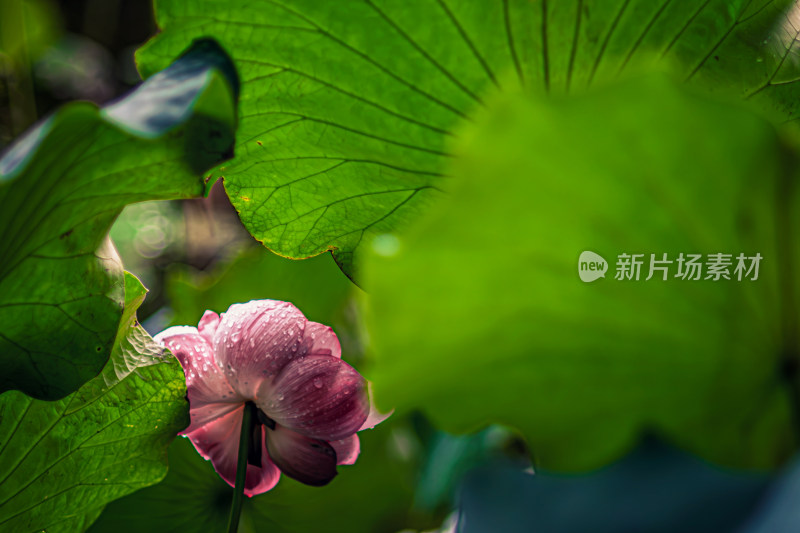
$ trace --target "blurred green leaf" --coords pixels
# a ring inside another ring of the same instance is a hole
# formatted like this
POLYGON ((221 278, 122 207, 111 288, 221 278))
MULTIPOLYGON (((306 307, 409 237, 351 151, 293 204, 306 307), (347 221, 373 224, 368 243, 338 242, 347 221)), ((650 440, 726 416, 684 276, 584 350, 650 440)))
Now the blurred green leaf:
POLYGON ((34 400, 17 391, 6 392, 0 398, 0 505, 0 531, 47 531, 52 533, 82 531, 96 518, 108 502, 159 481, 166 473, 166 449, 177 433, 188 425, 189 418, 183 372, 177 360, 163 350, 136 322, 135 312, 143 300, 146 291, 135 277, 125 273, 125 310, 110 359, 101 374, 67 397, 56 402, 34 400))
POLYGON ((0 5, 0 55, 7 54, 18 62, 27 67, 29 62, 36 59, 50 46, 57 40, 61 32, 61 24, 57 7, 52 0, 8 0, 0 5))
POLYGON ((527 0, 341 0, 309 0, 260 2, 217 0, 196 1, 162 0, 156 6, 161 33, 136 54, 140 70, 145 77, 163 67, 190 39, 212 34, 230 51, 243 78, 237 158, 214 173, 223 176, 226 190, 250 233, 280 255, 303 258, 331 249, 343 269, 352 277, 354 256, 371 237, 405 225, 434 200, 445 178, 454 128, 485 105, 485 94, 494 89, 508 90, 523 85, 534 91, 566 92, 654 64, 673 69, 678 76, 720 93, 753 98, 778 114, 779 121, 795 116, 800 105, 796 51, 797 8, 792 0, 711 0, 703 2, 672 2, 668 0, 567 1, 527 0))
POLYGON ((456 503, 456 493, 464 475, 476 467, 502 460, 507 463, 512 463, 509 459, 513 458, 518 466, 523 468, 531 466, 523 454, 524 446, 518 446, 518 439, 512 433, 501 427, 490 427, 483 431, 470 435, 451 435, 441 432, 435 432, 426 444, 425 460, 419 478, 415 493, 415 504, 417 508, 431 510, 439 508, 452 509, 456 503))
POLYGON ((17 389, 43 400, 62 398, 96 375, 107 362, 120 320, 123 304, 122 270, 112 246, 97 250, 113 221, 125 204, 154 199, 183 198, 203 194, 203 183, 198 174, 229 154, 235 123, 235 74, 227 56, 214 42, 202 41, 169 67, 123 99, 100 110, 90 103, 71 103, 22 137, 0 160, 0 258, 0 372, 0 391, 17 389))
MULTIPOLYGON (((437 523, 432 517, 416 516, 409 512, 412 503, 414 463, 400 456, 392 445, 393 427, 398 427, 398 420, 392 420, 360 434, 362 450, 356 465, 339 467, 340 473, 330 484, 322 488, 306 486, 284 476, 275 489, 244 502, 240 533, 273 533, 309 531, 394 533, 406 527, 429 528, 437 523)), ((169 452, 170 471, 163 482, 110 504, 91 529, 91 533, 116 533, 139 532, 152 529, 156 523, 159 531, 225 531, 233 490, 215 473, 210 463, 203 460, 187 439, 177 439, 171 446, 169 452)))
MULTIPOLYGON (((460 491, 458 533, 482 533, 488 531, 501 531, 505 533, 709 533, 740 533, 740 527, 759 505, 771 480, 769 476, 717 468, 697 458, 680 452, 659 442, 650 439, 634 451, 619 461, 600 470, 578 476, 568 476, 542 472, 532 475, 501 461, 475 469, 467 475, 460 491)), ((772 532, 796 530, 798 521, 791 526, 772 532)))
POLYGON ((790 396, 799 378, 790 370, 797 357, 798 292, 791 275, 799 255, 790 233, 798 224, 797 160, 770 123, 743 109, 706 100, 657 77, 638 80, 579 97, 557 99, 499 96, 477 123, 464 132, 453 172, 460 180, 451 202, 405 240, 389 235, 375 241, 375 253, 365 267, 369 330, 375 356, 372 374, 379 406, 404 412, 421 406, 444 431, 464 432, 494 421, 521 429, 541 465, 558 470, 598 467, 630 450, 642 429, 649 427, 692 452, 726 464, 763 468, 779 465, 795 448, 790 396), (680 253, 763 255, 758 280, 687 281, 675 278, 675 263, 669 280, 645 280, 651 253, 676 259, 680 253), (611 264, 606 278, 584 284, 578 277, 578 257, 584 249, 597 252, 611 264), (641 281, 615 281, 613 264, 620 253, 646 253, 641 281))
POLYGON ((796 456, 792 462, 781 474, 777 481, 770 487, 766 497, 762 501, 757 511, 737 533, 781 533, 800 529, 800 512, 796 504, 800 495, 800 460, 796 456))
POLYGON ((341 273, 328 254, 305 261, 298 261, 280 257, 262 248, 253 247, 243 251, 240 255, 211 273, 204 273, 185 266, 174 266, 170 272, 167 281, 167 290, 171 309, 174 314, 171 321, 173 325, 196 324, 205 310, 210 309, 220 313, 228 309, 232 304, 257 299, 272 299, 293 302, 310 320, 328 324, 333 323, 351 293, 352 285, 341 273))

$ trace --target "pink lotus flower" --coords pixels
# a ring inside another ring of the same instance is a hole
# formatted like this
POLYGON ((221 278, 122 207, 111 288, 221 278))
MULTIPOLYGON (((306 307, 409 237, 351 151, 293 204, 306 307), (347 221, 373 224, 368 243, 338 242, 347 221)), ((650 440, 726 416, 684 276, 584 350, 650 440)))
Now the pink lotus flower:
POLYGON ((342 360, 340 344, 332 328, 308 320, 291 303, 269 300, 260 300, 231 306, 222 316, 207 310, 197 328, 186 326, 171 327, 154 338, 178 357, 185 373, 192 424, 181 433, 188 437, 201 455, 211 462, 220 476, 234 487, 243 410, 246 402, 252 402, 260 409, 248 460, 244 494, 251 496, 268 491, 277 484, 281 472, 303 483, 319 486, 327 484, 337 473, 336 466, 355 463, 360 449, 357 431, 374 426, 380 419, 376 412, 371 415, 367 383, 358 372, 342 360))

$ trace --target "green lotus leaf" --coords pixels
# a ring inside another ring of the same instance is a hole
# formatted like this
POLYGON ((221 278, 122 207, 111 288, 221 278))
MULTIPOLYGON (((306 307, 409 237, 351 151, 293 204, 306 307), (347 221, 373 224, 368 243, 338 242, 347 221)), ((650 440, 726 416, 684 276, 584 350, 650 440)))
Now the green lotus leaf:
POLYGON ((195 37, 212 34, 232 55, 243 80, 236 159, 213 172, 223 178, 229 196, 250 234, 280 255, 303 259, 331 249, 346 274, 354 277, 358 253, 373 236, 407 226, 437 199, 449 180, 450 145, 461 122, 472 122, 491 91, 524 88, 532 92, 573 93, 642 69, 662 68, 693 85, 732 98, 747 98, 780 121, 796 118, 800 102, 796 4, 791 0, 711 0, 700 2, 658 0, 342 0, 335 2, 323 0, 204 0, 200 1, 158 0, 155 11, 161 32, 136 54, 140 70, 146 77, 158 71, 195 37))
POLYGON ((65 398, 54 402, 33 399, 18 391, 8 391, 0 397, 0 531, 82 532, 96 519, 108 502, 160 481, 166 474, 167 447, 177 433, 190 424, 183 372, 177 360, 152 340, 136 320, 135 311, 144 299, 146 290, 134 276, 125 273, 125 310, 109 361, 99 375, 65 398))
POLYGON ((110 226, 125 204, 147 200, 181 198, 202 195, 204 188, 202 172, 229 155, 235 127, 236 76, 229 59, 214 41, 199 41, 179 59, 124 98, 103 108, 81 102, 67 105, 19 139, 0 160, 0 328, 0 392, 15 389, 40 399, 61 399, 101 372, 108 359, 123 312, 123 272, 113 247, 103 243, 110 226))

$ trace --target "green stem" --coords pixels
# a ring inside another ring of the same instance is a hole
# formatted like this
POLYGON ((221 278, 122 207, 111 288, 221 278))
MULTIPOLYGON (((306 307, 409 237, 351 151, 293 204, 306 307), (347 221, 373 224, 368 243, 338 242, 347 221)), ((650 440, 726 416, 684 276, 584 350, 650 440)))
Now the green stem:
POLYGON ((240 434, 235 485, 228 526, 228 533, 236 533, 238 530, 243 500, 244 485, 245 485, 248 461, 248 448, 251 437, 253 433, 256 421, 256 406, 251 402, 247 402, 244 407, 240 434))

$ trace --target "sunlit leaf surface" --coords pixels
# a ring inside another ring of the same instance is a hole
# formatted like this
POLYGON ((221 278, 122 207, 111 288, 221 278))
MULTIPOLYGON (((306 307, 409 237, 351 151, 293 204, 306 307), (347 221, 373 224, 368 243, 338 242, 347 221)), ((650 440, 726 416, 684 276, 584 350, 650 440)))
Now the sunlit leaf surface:
POLYGON ((406 225, 429 206, 449 179, 450 146, 458 123, 472 120, 490 91, 524 87, 535 92, 578 92, 593 84, 657 65, 694 85, 737 98, 747 98, 773 113, 778 121, 794 118, 800 105, 795 40, 799 16, 792 0, 712 0, 700 2, 661 0, 503 0, 297 0, 204 0, 200 1, 162 0, 156 6, 161 33, 136 55, 145 77, 162 68, 193 38, 212 34, 233 56, 243 81, 236 159, 214 173, 224 177, 226 190, 250 233, 280 255, 303 258, 331 249, 347 274, 354 275, 354 257, 371 237, 406 225))
POLYGON ((17 391, 9 391, 0 396, 0 531, 41 531, 70 533, 84 530, 93 522, 108 502, 161 480, 166 472, 166 449, 177 433, 188 425, 189 419, 183 371, 175 358, 161 348, 136 322, 135 311, 144 299, 146 291, 136 278, 125 273, 125 309, 110 359, 101 373, 74 393, 56 402, 32 399, 17 391))

